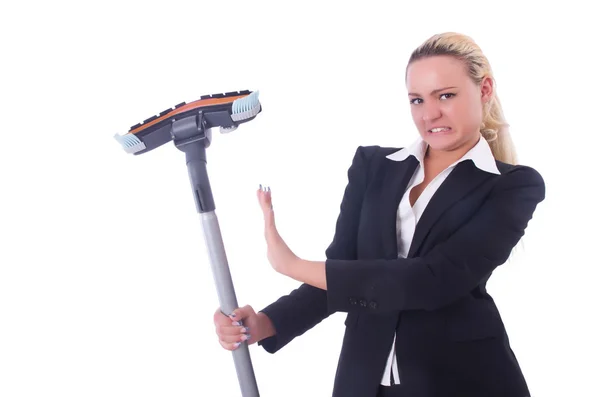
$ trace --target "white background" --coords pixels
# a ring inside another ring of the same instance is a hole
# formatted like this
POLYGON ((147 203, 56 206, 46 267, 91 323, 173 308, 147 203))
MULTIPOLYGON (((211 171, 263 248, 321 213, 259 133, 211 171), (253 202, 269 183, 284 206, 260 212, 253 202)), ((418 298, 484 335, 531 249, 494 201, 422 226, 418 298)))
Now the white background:
MULTIPOLYGON (((209 150, 209 173, 238 302, 259 310, 299 285, 273 271, 266 259, 261 214, 254 194, 260 183, 272 187, 280 231, 295 253, 306 259, 321 260, 331 240, 350 163, 357 145, 405 146, 417 138, 404 85, 405 66, 411 51, 432 34, 453 30, 472 36, 490 59, 521 162, 537 169, 546 180, 547 193, 512 260, 497 270, 488 285, 501 311, 514 349, 534 396, 598 396, 598 286, 596 164, 599 139, 597 37, 591 10, 572 0, 559 6, 470 2, 234 2, 230 1, 158 2, 35 2, 0 7, 1 58, 0 230, 0 396, 240 396, 231 354, 219 346, 211 318, 219 305, 182 154, 170 143, 140 157, 126 154, 112 136, 126 133, 130 126, 180 102, 197 100, 202 95, 238 90, 259 90, 263 113, 228 136, 216 134, 209 150)), ((343 332, 343 312, 335 314, 273 356, 254 344, 250 349, 261 396, 330 396, 343 332)))

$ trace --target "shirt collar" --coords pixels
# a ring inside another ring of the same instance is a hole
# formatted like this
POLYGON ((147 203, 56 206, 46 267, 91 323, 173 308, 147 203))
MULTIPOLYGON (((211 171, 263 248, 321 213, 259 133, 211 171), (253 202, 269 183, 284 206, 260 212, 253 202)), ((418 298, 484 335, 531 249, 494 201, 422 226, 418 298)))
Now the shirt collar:
MULTIPOLYGON (((488 143, 481 135, 478 143, 461 158, 450 166, 451 167, 465 160, 472 160, 476 167, 489 173, 500 174, 496 164, 496 161, 488 143)), ((415 157, 422 164, 428 145, 422 138, 419 138, 409 146, 386 156, 389 159, 395 161, 403 161, 411 155, 415 157)))

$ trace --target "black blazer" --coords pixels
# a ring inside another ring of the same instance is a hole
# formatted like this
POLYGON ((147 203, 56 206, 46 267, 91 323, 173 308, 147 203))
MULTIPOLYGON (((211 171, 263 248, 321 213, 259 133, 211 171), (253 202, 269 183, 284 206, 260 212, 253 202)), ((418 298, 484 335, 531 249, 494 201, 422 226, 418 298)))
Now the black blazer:
POLYGON ((276 335, 258 342, 267 352, 274 353, 335 312, 347 312, 345 332, 333 389, 333 397, 376 397, 395 332, 397 336, 396 347, 401 385, 411 397, 454 397, 529 396, 528 388, 510 344, 499 312, 492 298, 486 291, 486 283, 495 268, 504 263, 522 236, 537 205, 545 198, 545 186, 541 175, 531 167, 496 162, 501 175, 488 173, 477 168, 470 160, 459 163, 433 196, 417 225, 408 258, 398 258, 396 231, 396 214, 401 199, 419 162, 412 156, 403 161, 393 161, 385 157, 400 149, 376 146, 362 146, 357 149, 348 172, 348 181, 341 204, 333 240, 326 252, 327 291, 305 284, 261 310, 274 324, 276 335))

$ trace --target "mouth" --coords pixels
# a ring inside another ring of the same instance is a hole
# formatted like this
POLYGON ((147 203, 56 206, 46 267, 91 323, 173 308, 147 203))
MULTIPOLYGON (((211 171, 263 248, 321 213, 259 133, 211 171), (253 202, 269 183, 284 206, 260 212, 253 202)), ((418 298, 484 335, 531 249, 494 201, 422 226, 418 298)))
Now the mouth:
POLYGON ((437 135, 447 134, 453 131, 451 127, 439 127, 428 130, 427 129, 428 134, 437 135))

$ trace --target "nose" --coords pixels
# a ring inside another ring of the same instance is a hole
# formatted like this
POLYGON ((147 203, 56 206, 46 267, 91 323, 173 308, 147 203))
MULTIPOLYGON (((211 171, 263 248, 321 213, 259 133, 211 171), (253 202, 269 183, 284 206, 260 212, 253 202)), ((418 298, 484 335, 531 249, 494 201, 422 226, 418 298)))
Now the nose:
POLYGON ((427 121, 434 120, 440 117, 441 116, 441 112, 439 108, 435 103, 429 104, 425 103, 423 108, 423 112, 422 117, 423 121, 427 121))

